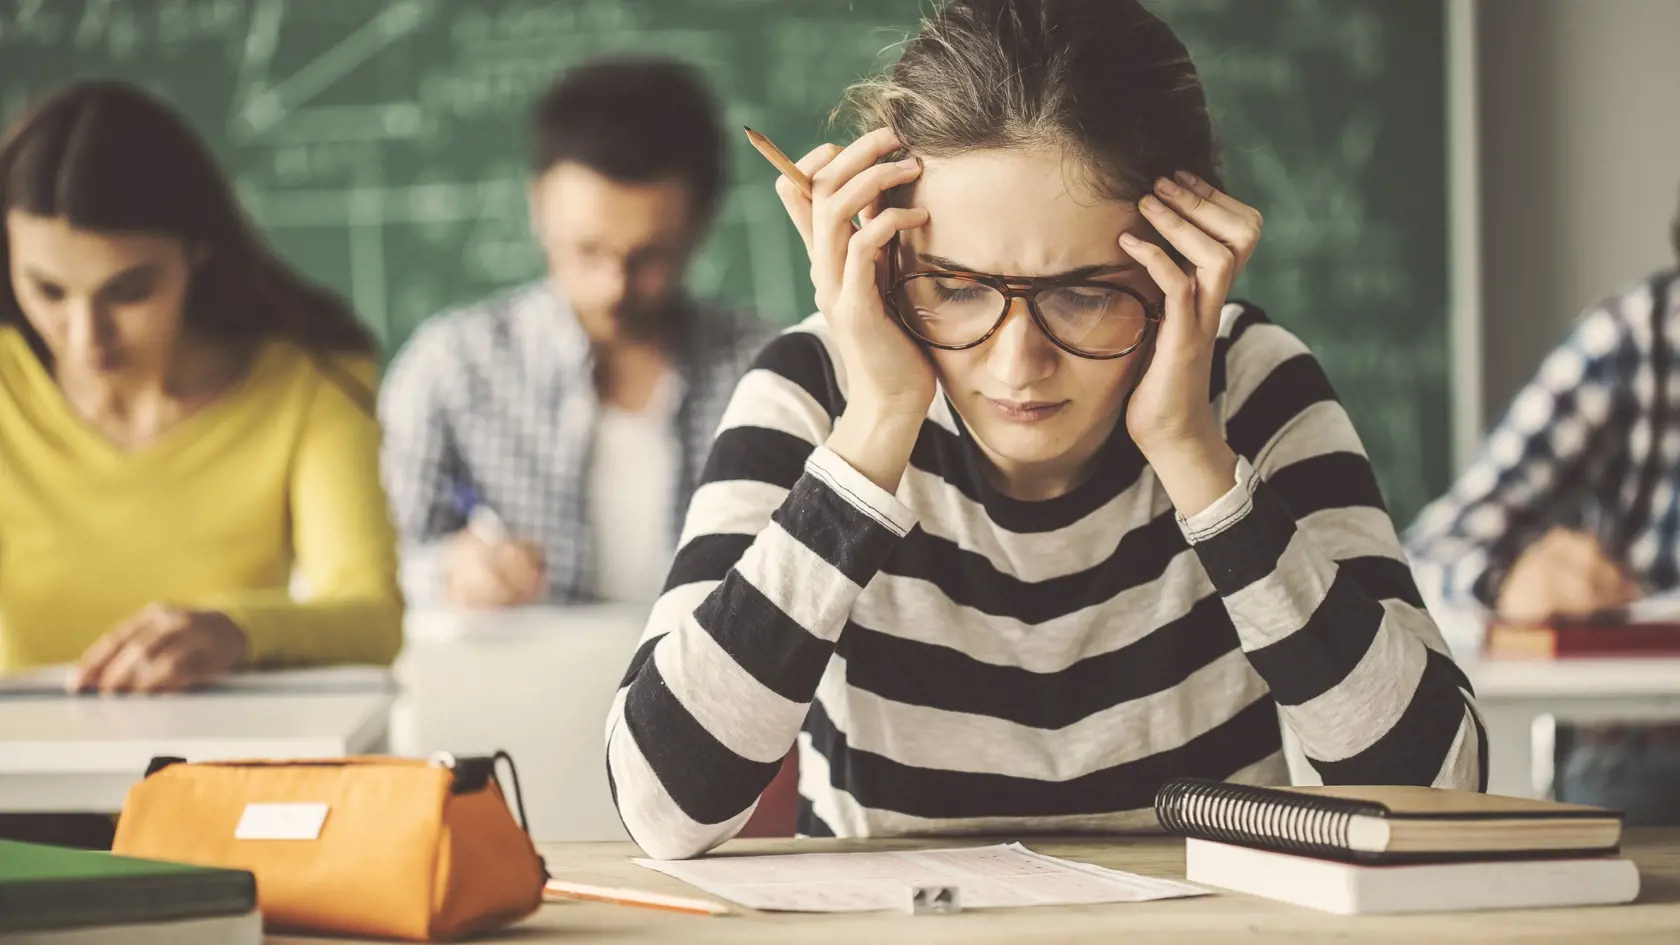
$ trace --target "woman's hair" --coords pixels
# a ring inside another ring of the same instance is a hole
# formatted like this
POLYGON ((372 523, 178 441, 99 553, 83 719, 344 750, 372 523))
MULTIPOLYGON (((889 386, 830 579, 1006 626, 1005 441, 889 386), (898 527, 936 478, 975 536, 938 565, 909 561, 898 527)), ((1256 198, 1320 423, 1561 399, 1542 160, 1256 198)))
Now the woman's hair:
MULTIPOLYGON (((112 81, 83 81, 64 87, 32 106, 0 139, 0 213, 16 210, 40 217, 61 218, 77 229, 161 234, 174 237, 205 257, 192 274, 183 320, 187 330, 206 340, 238 344, 283 337, 315 353, 374 353, 377 344, 344 301, 331 292, 300 277, 257 237, 211 153, 181 117, 134 86, 112 81)), ((19 324, 40 349, 20 311, 8 266, 0 265, 0 324, 19 324)), ((0 264, 11 254, 8 238, 0 227, 0 264)))
POLYGON ((849 89, 839 111, 848 114, 859 132, 885 126, 892 128, 908 154, 939 158, 976 150, 1057 147, 1078 158, 1099 193, 1132 201, 1151 191, 1153 180, 1183 169, 1219 186, 1218 149, 1199 77, 1183 44, 1162 20, 1135 0, 948 0, 906 44, 899 60, 887 75, 858 83, 849 89))

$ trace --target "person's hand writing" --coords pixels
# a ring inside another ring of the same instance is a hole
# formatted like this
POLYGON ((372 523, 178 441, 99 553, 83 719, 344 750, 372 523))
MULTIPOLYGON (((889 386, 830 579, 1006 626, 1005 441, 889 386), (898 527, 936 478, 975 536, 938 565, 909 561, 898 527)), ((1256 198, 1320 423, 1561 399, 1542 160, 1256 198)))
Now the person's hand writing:
POLYGON ((543 594, 546 582, 544 557, 540 547, 527 541, 509 540, 491 543, 467 528, 451 538, 445 551, 444 572, 445 595, 450 602, 463 607, 488 608, 525 605, 537 601, 543 594))
POLYGON ((1596 536, 1557 526, 1525 549, 1514 563, 1499 590, 1496 608, 1499 617, 1516 622, 1539 622, 1556 617, 1582 616, 1625 604, 1642 595, 1637 581, 1608 553, 1596 536))
POLYGON ((812 179, 812 195, 808 200, 786 176, 777 179, 776 189, 808 250, 817 304, 832 332, 848 378, 847 406, 828 445, 861 472, 891 492, 896 489, 921 422, 935 394, 936 382, 931 360, 886 309, 884 294, 891 267, 887 249, 898 232, 923 226, 929 218, 925 208, 879 208, 884 192, 917 179, 922 168, 914 158, 894 163, 877 163, 901 147, 890 129, 881 128, 864 135, 843 149, 831 144, 818 147, 795 164, 812 179))
POLYGON ((243 631, 221 612, 191 610, 163 604, 149 606, 95 642, 82 657, 68 684, 75 691, 158 693, 180 691, 224 675, 240 664, 246 656, 247 641, 243 631))

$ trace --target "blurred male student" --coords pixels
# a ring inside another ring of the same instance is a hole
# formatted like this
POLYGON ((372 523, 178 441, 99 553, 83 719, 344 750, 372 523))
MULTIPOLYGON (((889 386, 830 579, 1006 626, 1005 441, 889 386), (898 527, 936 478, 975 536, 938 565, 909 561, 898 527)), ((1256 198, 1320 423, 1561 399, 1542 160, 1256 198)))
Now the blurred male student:
POLYGON ((415 602, 484 607, 591 600, 652 601, 659 593, 689 497, 732 388, 767 334, 755 318, 695 300, 683 292, 683 272, 721 204, 726 150, 718 108, 698 72, 674 61, 640 59, 595 62, 563 75, 538 103, 532 117, 533 161, 528 203, 534 232, 548 259, 548 277, 424 323, 395 362, 381 395, 385 480, 403 542, 405 588, 415 602))
MULTIPOLYGON (((1680 384, 1675 377, 1680 351, 1680 271, 1669 268, 1625 289, 1581 315, 1569 337, 1547 357, 1486 442, 1482 453, 1447 495, 1426 508, 1407 535, 1408 551, 1440 600, 1450 607, 1485 608, 1507 619, 1536 621, 1588 614, 1680 586, 1680 436, 1674 435, 1680 412, 1680 384)), ((1618 727, 1577 730, 1558 770, 1554 786, 1559 799, 1620 808, 1632 824, 1680 824, 1680 726, 1618 727)), ((1679 215, 1673 229, 1674 250, 1680 255, 1679 215)))

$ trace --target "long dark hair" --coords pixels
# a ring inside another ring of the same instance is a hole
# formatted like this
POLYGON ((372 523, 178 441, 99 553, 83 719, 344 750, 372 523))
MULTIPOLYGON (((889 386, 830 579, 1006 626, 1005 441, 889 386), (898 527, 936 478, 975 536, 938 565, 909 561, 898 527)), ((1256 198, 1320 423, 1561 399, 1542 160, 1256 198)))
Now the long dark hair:
MULTIPOLYGON (((276 256, 254 232, 209 148, 173 110, 135 87, 118 81, 98 80, 73 83, 34 103, 0 140, 0 212, 17 210, 36 216, 64 219, 77 229, 157 233, 172 236, 207 255, 192 275, 183 321, 186 330, 205 340, 242 346, 276 337, 292 341, 316 356, 329 353, 373 354, 377 343, 340 297, 300 276, 276 256)), ((0 324, 18 324, 40 351, 40 346, 19 309, 8 266, 0 265, 0 324)), ((0 264, 11 255, 5 231, 0 227, 0 264)))

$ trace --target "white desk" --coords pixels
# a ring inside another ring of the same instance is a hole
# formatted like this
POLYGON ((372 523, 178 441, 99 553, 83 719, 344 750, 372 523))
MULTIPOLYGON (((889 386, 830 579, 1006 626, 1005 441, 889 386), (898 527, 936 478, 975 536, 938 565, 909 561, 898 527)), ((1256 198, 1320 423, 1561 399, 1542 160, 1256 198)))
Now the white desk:
POLYGON ((465 755, 507 750, 516 763, 532 835, 542 842, 627 839, 608 790, 605 768, 604 725, 612 701, 636 647, 649 611, 644 606, 605 606, 528 608, 498 612, 416 611, 407 615, 404 648, 396 667, 404 692, 392 721, 392 748, 399 754, 424 756, 441 749, 465 755))
MULTIPOLYGON (((1429 609, 1473 686, 1489 739, 1489 792, 1528 797, 1547 796, 1552 784, 1553 724, 1560 722, 1592 722, 1680 720, 1680 659, 1660 658, 1617 659, 1580 658, 1557 661, 1483 660, 1478 655, 1482 643, 1485 615, 1431 601, 1429 609)), ((1438 586, 1438 578, 1425 574, 1419 582, 1422 590, 1438 586)))
POLYGON ((1460 657, 1459 662, 1469 676, 1488 732, 1490 755, 1489 791, 1520 796, 1541 796, 1550 788, 1552 722, 1680 721, 1680 658, 1578 659, 1562 661, 1491 661, 1460 657))
POLYGON ((0 813, 68 812, 114 813, 120 810, 128 788, 140 779, 154 756, 176 756, 196 761, 248 758, 329 758, 384 750, 394 691, 368 688, 364 691, 273 692, 121 697, 77 696, 0 696, 0 813))

